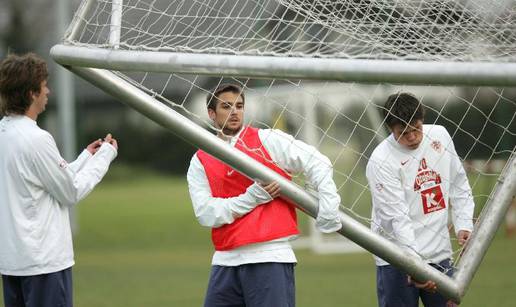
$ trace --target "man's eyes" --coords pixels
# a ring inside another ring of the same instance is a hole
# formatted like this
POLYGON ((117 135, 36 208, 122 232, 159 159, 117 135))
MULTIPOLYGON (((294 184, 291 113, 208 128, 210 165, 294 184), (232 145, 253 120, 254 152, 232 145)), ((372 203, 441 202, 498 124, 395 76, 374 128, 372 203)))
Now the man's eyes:
POLYGON ((405 131, 400 134, 402 135, 406 135, 410 133, 418 132, 420 130, 411 130, 409 131, 405 131))
MULTIPOLYGON (((231 109, 233 106, 229 104, 224 104, 223 103, 222 108, 227 109, 231 109)), ((241 109, 245 106, 239 104, 234 107, 237 109, 241 109)))

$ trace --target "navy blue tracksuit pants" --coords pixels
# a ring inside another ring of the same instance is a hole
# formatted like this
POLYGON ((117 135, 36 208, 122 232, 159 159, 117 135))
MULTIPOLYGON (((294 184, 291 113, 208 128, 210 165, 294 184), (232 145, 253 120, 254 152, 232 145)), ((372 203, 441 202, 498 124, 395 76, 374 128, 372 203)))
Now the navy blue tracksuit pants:
POLYGON ((253 263, 233 267, 229 266, 212 266, 210 278, 204 306, 207 307, 270 307, 274 306, 289 307, 295 307, 295 292, 294 263, 253 263))
MULTIPOLYGON (((425 307, 446 307, 447 299, 438 293, 431 293, 425 290, 417 288, 413 285, 408 285, 407 274, 391 265, 386 265, 384 266, 377 266, 377 292, 379 307, 418 307, 420 298, 425 307)), ((435 268, 445 273, 450 277, 453 273, 453 269, 451 266, 451 261, 448 259, 436 264, 430 264, 435 268)))
POLYGON ((4 299, 5 307, 73 307, 72 292, 72 268, 67 269, 53 273, 29 276, 14 276, 2 275, 4 299))

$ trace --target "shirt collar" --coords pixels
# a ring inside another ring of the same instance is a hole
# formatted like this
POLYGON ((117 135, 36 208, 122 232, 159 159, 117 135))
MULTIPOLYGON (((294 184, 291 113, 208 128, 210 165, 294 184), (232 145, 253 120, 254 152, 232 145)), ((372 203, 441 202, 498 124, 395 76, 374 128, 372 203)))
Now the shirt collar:
POLYGON ((13 114, 4 116, 5 121, 22 121, 34 124, 35 125, 37 124, 36 121, 25 115, 13 114))
POLYGON ((242 127, 238 132, 238 133, 233 136, 226 136, 219 134, 219 138, 220 138, 232 146, 235 146, 236 143, 240 136, 240 135, 244 129, 244 126, 242 126, 242 127))

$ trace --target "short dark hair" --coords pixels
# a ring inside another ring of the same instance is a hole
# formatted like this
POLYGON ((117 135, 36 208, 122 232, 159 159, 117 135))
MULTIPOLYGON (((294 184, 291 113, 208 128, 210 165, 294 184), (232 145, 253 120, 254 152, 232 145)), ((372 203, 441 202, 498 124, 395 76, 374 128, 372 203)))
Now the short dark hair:
POLYGON ((245 104, 245 96, 242 87, 238 85, 229 83, 225 83, 219 85, 212 90, 208 95, 206 104, 208 109, 216 110, 217 103, 218 101, 218 97, 223 93, 227 92, 231 92, 237 94, 239 94, 242 98, 242 99, 245 104))
POLYGON ((404 127, 418 120, 424 120, 425 111, 423 106, 420 102, 413 94, 407 93, 397 93, 389 96, 386 101, 384 105, 384 116, 386 125, 390 128, 392 128, 397 125, 404 127))
POLYGON ((48 71, 46 62, 34 53, 29 53, 22 55, 10 54, 0 63, 0 114, 4 115, 15 114, 25 114, 32 102, 31 93, 39 94, 41 89, 41 85, 48 77, 48 71))

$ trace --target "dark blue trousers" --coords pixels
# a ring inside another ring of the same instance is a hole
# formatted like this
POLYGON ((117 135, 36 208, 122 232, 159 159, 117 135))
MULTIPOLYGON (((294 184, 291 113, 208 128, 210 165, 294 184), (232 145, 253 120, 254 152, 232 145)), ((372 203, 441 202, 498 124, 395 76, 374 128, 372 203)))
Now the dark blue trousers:
POLYGON ((295 307, 295 292, 294 263, 257 263, 255 264, 247 264, 233 267, 221 266, 212 266, 204 307, 271 307, 275 306, 288 307, 295 307))
POLYGON ((73 307, 72 292, 72 270, 69 268, 58 272, 46 274, 29 276, 14 276, 2 275, 4 299, 5 307, 73 307))
MULTIPOLYGON (((409 285, 407 279, 407 274, 391 265, 384 266, 377 266, 377 292, 379 307, 418 307, 420 297, 425 307, 446 307, 447 298, 438 293, 431 293, 422 289, 417 288, 413 285, 409 285)), ((437 264, 430 264, 434 267, 442 272, 445 272, 450 277, 453 273, 450 260, 445 260, 437 264)))

